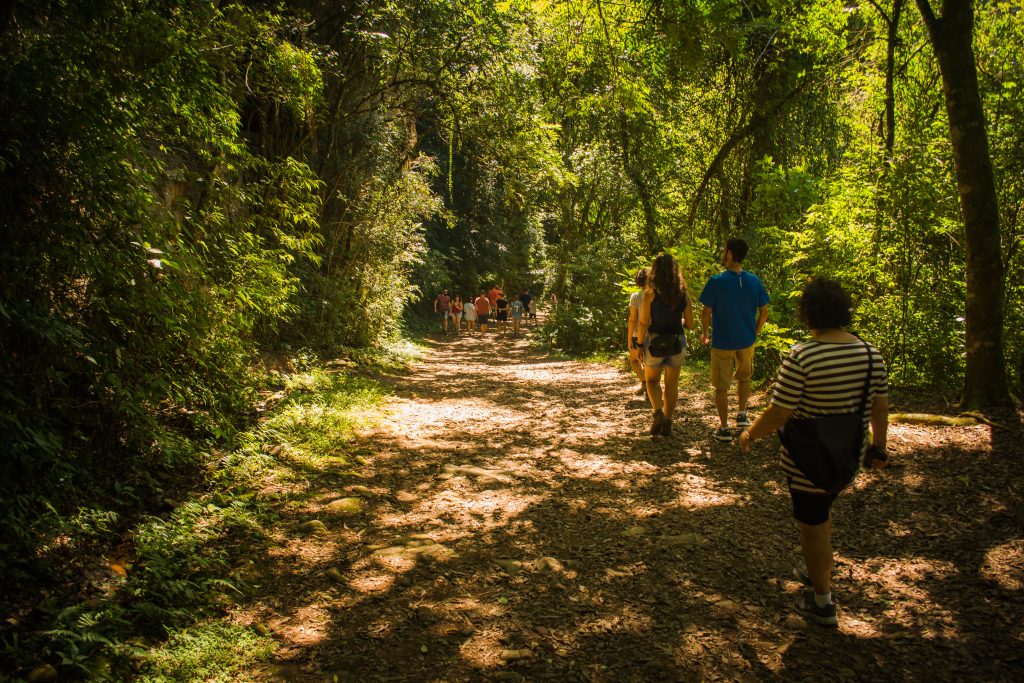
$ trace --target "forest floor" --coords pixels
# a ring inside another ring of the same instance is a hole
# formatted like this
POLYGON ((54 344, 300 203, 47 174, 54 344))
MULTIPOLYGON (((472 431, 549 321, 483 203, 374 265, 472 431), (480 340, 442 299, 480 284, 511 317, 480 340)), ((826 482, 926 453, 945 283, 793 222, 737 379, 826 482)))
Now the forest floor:
MULTIPOLYGON (((309 470, 300 503, 282 504, 277 542, 261 566, 257 594, 232 612, 235 623, 258 625, 281 643, 273 663, 249 671, 256 679, 310 681, 451 681, 474 680, 637 681, 768 680, 1020 680, 1024 657, 1024 467, 1021 433, 980 426, 954 427, 891 426, 891 468, 862 475, 834 506, 835 592, 840 621, 838 630, 807 623, 790 608, 800 586, 791 573, 797 559, 797 537, 773 439, 760 441, 749 456, 710 438, 714 412, 700 367, 686 368, 673 437, 650 438, 648 406, 634 394, 638 384, 617 366, 552 358, 530 345, 527 338, 498 337, 489 335, 428 339, 428 352, 407 371, 379 377, 394 392, 381 423, 360 433, 361 471, 309 470)), ((286 501, 295 485, 268 480, 265 490, 286 501)), ((927 399, 895 396, 897 409, 927 409, 927 399)), ((757 413, 768 397, 756 395, 752 406, 757 413)))

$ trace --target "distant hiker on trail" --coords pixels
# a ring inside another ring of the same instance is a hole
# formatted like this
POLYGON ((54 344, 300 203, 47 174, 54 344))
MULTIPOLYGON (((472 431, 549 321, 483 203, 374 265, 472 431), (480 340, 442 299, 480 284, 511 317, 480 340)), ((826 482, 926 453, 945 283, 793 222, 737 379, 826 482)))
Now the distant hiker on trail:
POLYGON ((434 310, 436 314, 440 316, 443 334, 446 336, 448 335, 448 321, 450 310, 450 298, 448 294, 448 290, 444 289, 442 293, 438 294, 434 301, 434 310))
POLYGON ((785 473, 792 501, 793 515, 799 526, 804 565, 793 572, 811 586, 795 602, 796 609, 809 619, 825 626, 838 625, 836 608, 832 599, 830 577, 833 564, 830 509, 839 492, 851 483, 859 465, 876 468, 885 466, 888 412, 887 371, 878 349, 842 329, 850 324, 852 300, 837 282, 817 277, 805 288, 799 302, 799 316, 810 330, 812 340, 794 346, 777 375, 770 406, 753 425, 740 434, 739 444, 743 453, 749 453, 753 442, 782 428, 781 467, 785 473), (865 439, 868 423, 871 427, 870 448, 865 439), (833 455, 826 455, 825 445, 833 455))
POLYGON ((475 307, 481 333, 486 333, 488 328, 488 322, 491 306, 488 298, 482 290, 481 290, 478 297, 475 302, 475 307))
POLYGON ((711 436, 720 441, 730 442, 734 436, 728 427, 728 393, 733 377, 737 382, 738 410, 736 425, 741 428, 752 424, 746 412, 753 370, 754 344, 767 319, 769 298, 759 278, 743 269, 741 264, 748 252, 748 245, 742 238, 731 238, 726 242, 721 261, 726 270, 708 279, 699 300, 704 306, 701 317, 702 332, 701 343, 707 346, 711 332, 711 378, 720 426, 711 436))
POLYGON ((503 294, 501 290, 496 283, 492 288, 488 291, 487 296, 490 303, 492 312, 494 312, 497 303, 497 299, 503 294))
POLYGON ((509 306, 513 329, 513 334, 517 336, 520 332, 520 326, 524 308, 521 300, 516 299, 511 301, 509 306))
POLYGON ((477 316, 475 304, 470 296, 466 298, 464 306, 464 314, 467 324, 467 331, 470 333, 474 332, 477 320, 477 316))
POLYGON ((499 296, 495 303, 496 320, 498 327, 498 333, 503 334, 507 332, 507 329, 509 317, 509 301, 505 298, 503 294, 499 292, 499 296))
POLYGON ((646 398, 646 377, 642 362, 640 346, 638 342, 637 331, 640 310, 643 297, 643 292, 646 287, 648 270, 644 267, 635 274, 634 283, 638 287, 638 291, 631 293, 629 301, 629 310, 627 328, 627 342, 630 367, 637 376, 640 383, 637 396, 646 398))
POLYGON ((455 329, 455 334, 457 335, 461 333, 461 324, 463 308, 462 299, 460 295, 456 295, 451 305, 451 316, 455 329))
POLYGON ((528 320, 536 320, 536 312, 531 307, 533 298, 528 289, 520 295, 519 299, 522 303, 525 316, 528 320))
POLYGON ((643 340, 645 374, 647 393, 654 410, 650 435, 671 436, 672 418, 678 399, 678 382, 681 368, 686 356, 686 340, 684 329, 692 329, 693 322, 691 305, 684 280, 675 261, 670 254, 663 253, 654 260, 647 278, 647 287, 643 292, 637 332, 638 339, 643 340), (661 384, 662 368, 665 374, 664 403, 661 384))

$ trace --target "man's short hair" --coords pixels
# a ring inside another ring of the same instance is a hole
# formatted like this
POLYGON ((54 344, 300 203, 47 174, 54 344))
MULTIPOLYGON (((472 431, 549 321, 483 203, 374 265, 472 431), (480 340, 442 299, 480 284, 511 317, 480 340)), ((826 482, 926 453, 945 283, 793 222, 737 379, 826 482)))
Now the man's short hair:
POLYGON ((744 239, 735 237, 729 239, 726 243, 725 247, 732 255, 733 260, 739 263, 743 261, 749 250, 749 247, 747 243, 744 239))

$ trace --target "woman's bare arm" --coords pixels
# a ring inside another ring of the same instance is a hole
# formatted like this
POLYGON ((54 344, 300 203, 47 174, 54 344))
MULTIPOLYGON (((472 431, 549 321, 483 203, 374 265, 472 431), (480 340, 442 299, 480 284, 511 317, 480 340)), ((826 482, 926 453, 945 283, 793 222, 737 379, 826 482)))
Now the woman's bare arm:
POLYGON ((632 306, 630 306, 629 318, 627 328, 627 347, 630 348, 632 338, 636 336, 637 327, 638 309, 632 306))
POLYGON ((646 337, 650 325, 651 309, 651 304, 653 300, 654 293, 652 289, 645 289, 643 295, 640 310, 637 332, 637 337, 642 342, 646 337))

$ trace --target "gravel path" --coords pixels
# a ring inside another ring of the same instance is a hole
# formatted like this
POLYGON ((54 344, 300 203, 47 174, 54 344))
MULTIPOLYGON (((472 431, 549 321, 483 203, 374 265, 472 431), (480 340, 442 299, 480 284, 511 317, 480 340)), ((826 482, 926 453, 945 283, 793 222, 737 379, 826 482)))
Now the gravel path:
POLYGON ((894 468, 865 475, 837 501, 835 590, 842 620, 838 631, 807 624, 788 608, 799 585, 791 578, 797 539, 771 439, 765 439, 749 457, 708 437, 714 420, 702 376, 689 376, 672 438, 647 437, 649 409, 634 396, 635 382, 614 366, 554 359, 532 349, 525 340, 489 335, 434 340, 428 355, 405 376, 385 378, 396 393, 383 426, 365 434, 365 467, 359 480, 311 476, 312 511, 327 522, 327 533, 293 536, 267 571, 263 618, 284 645, 265 678, 318 681, 556 680, 561 681, 844 680, 1019 680, 1024 641, 1021 613, 1024 578, 1019 437, 1003 445, 988 426, 944 428, 893 426, 894 468), (326 504, 342 496, 358 496, 365 505, 331 518, 326 504))

